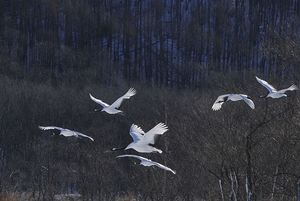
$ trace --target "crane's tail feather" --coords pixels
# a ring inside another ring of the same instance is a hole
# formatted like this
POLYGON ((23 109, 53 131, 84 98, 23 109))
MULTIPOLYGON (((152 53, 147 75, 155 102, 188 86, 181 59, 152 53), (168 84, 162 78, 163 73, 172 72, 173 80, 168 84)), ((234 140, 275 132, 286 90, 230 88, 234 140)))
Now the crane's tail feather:
POLYGON ((292 85, 287 89, 291 91, 295 90, 299 90, 298 86, 297 86, 294 84, 292 85))

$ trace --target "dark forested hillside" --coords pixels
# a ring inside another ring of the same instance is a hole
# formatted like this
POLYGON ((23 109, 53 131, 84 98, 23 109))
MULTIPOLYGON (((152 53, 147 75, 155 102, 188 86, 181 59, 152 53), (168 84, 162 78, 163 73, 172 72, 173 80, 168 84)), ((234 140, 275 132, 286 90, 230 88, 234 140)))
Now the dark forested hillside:
POLYGON ((255 75, 267 80, 280 90, 293 84, 300 85, 300 0, 0 0, 0 201, 51 201, 64 194, 80 195, 82 200, 95 201, 127 201, 131 200, 172 201, 189 201, 193 200, 212 201, 300 201, 300 105, 299 92, 287 92, 287 97, 278 99, 262 98, 268 92, 255 79, 255 75), (157 168, 139 166, 133 160, 115 159, 120 154, 139 154, 133 150, 112 152, 110 148, 126 146, 130 141, 129 128, 134 123, 147 130, 162 121, 168 125, 169 131, 158 138, 157 147, 163 150, 162 154, 141 154, 176 170, 176 175, 157 168), (110 115, 93 109, 98 106, 90 100, 89 93, 110 103, 126 92, 130 86, 137 90, 137 94, 122 104, 123 115, 110 115), (243 101, 225 104, 221 111, 212 111, 212 105, 218 96, 227 93, 247 93, 255 103, 255 110, 250 109, 243 101), (95 138, 95 143, 85 139, 68 138, 39 130, 38 126, 58 126, 76 130, 95 138))
POLYGON ((123 78, 129 82, 138 80, 149 84, 171 86, 204 86, 214 73, 225 73, 251 71, 259 72, 266 76, 281 76, 286 77, 292 75, 291 71, 299 64, 299 26, 300 1, 296 0, 245 0, 167 0, 163 1, 153 0, 31 0, 24 1, 13 0, 1 0, 1 7, 0 32, 1 36, 0 47, 1 68, 4 74, 12 74, 18 77, 30 76, 55 79, 71 75, 76 78, 91 76, 99 82, 110 84, 116 78, 123 78))

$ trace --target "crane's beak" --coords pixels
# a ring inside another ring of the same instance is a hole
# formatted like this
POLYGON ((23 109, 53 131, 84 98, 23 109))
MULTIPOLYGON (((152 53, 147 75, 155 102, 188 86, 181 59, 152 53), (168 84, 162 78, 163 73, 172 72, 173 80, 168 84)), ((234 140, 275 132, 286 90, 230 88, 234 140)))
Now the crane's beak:
POLYGON ((122 150, 122 148, 112 148, 111 151, 117 151, 122 150))

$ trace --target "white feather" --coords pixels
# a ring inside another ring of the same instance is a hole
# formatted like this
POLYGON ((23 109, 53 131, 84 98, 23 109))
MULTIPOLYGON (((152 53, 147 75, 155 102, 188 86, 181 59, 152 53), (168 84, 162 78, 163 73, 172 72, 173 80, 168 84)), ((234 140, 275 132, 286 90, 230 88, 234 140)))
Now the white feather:
POLYGON ((106 103, 101 100, 94 97, 90 94, 89 93, 91 100, 92 100, 103 107, 102 111, 104 111, 108 113, 109 114, 114 114, 121 113, 122 111, 117 109, 122 105, 123 100, 128 99, 136 94, 136 90, 134 88, 130 88, 124 95, 119 98, 114 102, 110 105, 106 103))
POLYGON ((136 90, 134 88, 130 88, 122 97, 118 98, 115 102, 111 104, 111 107, 115 108, 119 108, 124 99, 128 99, 136 94, 136 90))
POLYGON ((262 85, 263 85, 269 92, 270 93, 278 91, 270 84, 264 80, 261 79, 256 76, 256 80, 262 85))
POLYGON ((139 152, 144 153, 148 153, 155 152, 162 153, 162 150, 156 148, 150 145, 150 144, 154 145, 155 143, 155 137, 158 135, 163 135, 167 130, 168 132, 168 127, 164 124, 163 123, 159 123, 154 127, 152 129, 145 133, 141 128, 134 124, 131 125, 130 132, 129 132, 133 140, 133 142, 128 145, 125 149, 133 149, 139 152))
POLYGON ((91 141, 95 141, 94 140, 93 138, 89 136, 76 131, 73 131, 68 129, 52 126, 43 127, 45 126, 40 126, 38 127, 42 130, 58 130, 60 131, 60 135, 62 135, 66 137, 72 137, 70 136, 79 137, 84 137, 90 139, 91 141))
POLYGON ((156 166, 162 169, 172 172, 174 174, 176 174, 176 171, 175 171, 170 168, 159 163, 143 157, 136 155, 120 155, 115 158, 117 158, 130 157, 139 159, 141 161, 140 164, 144 166, 156 166))
MULTIPOLYGON (((164 123, 160 123, 153 127, 152 129, 145 133, 141 128, 134 124, 131 125, 129 133, 132 138, 133 141, 123 149, 126 149, 124 150, 133 149, 138 152, 143 153, 150 153, 155 152, 162 153, 162 150, 158 149, 153 146, 151 146, 155 144, 155 137, 158 135, 163 135, 167 130, 168 132, 168 128, 164 123)), ((123 148, 113 148, 113 150, 118 150, 123 148)))
POLYGON ((247 105, 253 109, 255 109, 255 105, 254 103, 247 95, 243 94, 225 94, 220 96, 219 96, 214 103, 212 107, 212 110, 216 111, 221 109, 222 106, 225 102, 230 101, 238 101, 243 100, 247 105))
POLYGON ((287 95, 285 94, 287 91, 291 91, 298 90, 298 87, 295 85, 294 84, 289 87, 285 89, 279 90, 275 89, 274 87, 264 80, 260 79, 261 78, 256 77, 257 81, 266 88, 267 88, 269 92, 267 96, 266 97, 276 98, 287 97, 287 95))
POLYGON ((98 104, 99 104, 103 107, 108 107, 109 105, 101 100, 94 97, 90 94, 89 95, 91 99, 92 100, 98 104))

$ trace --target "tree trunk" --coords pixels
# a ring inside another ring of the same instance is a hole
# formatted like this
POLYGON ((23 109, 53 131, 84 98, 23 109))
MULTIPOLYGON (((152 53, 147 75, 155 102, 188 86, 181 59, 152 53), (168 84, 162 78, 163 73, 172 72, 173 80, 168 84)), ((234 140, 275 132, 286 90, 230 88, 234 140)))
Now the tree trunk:
POLYGON ((220 193, 221 195, 222 201, 224 201, 224 196, 223 191, 222 182, 223 181, 219 180, 220 193))
POLYGON ((300 178, 297 183, 297 201, 300 201, 300 178))

